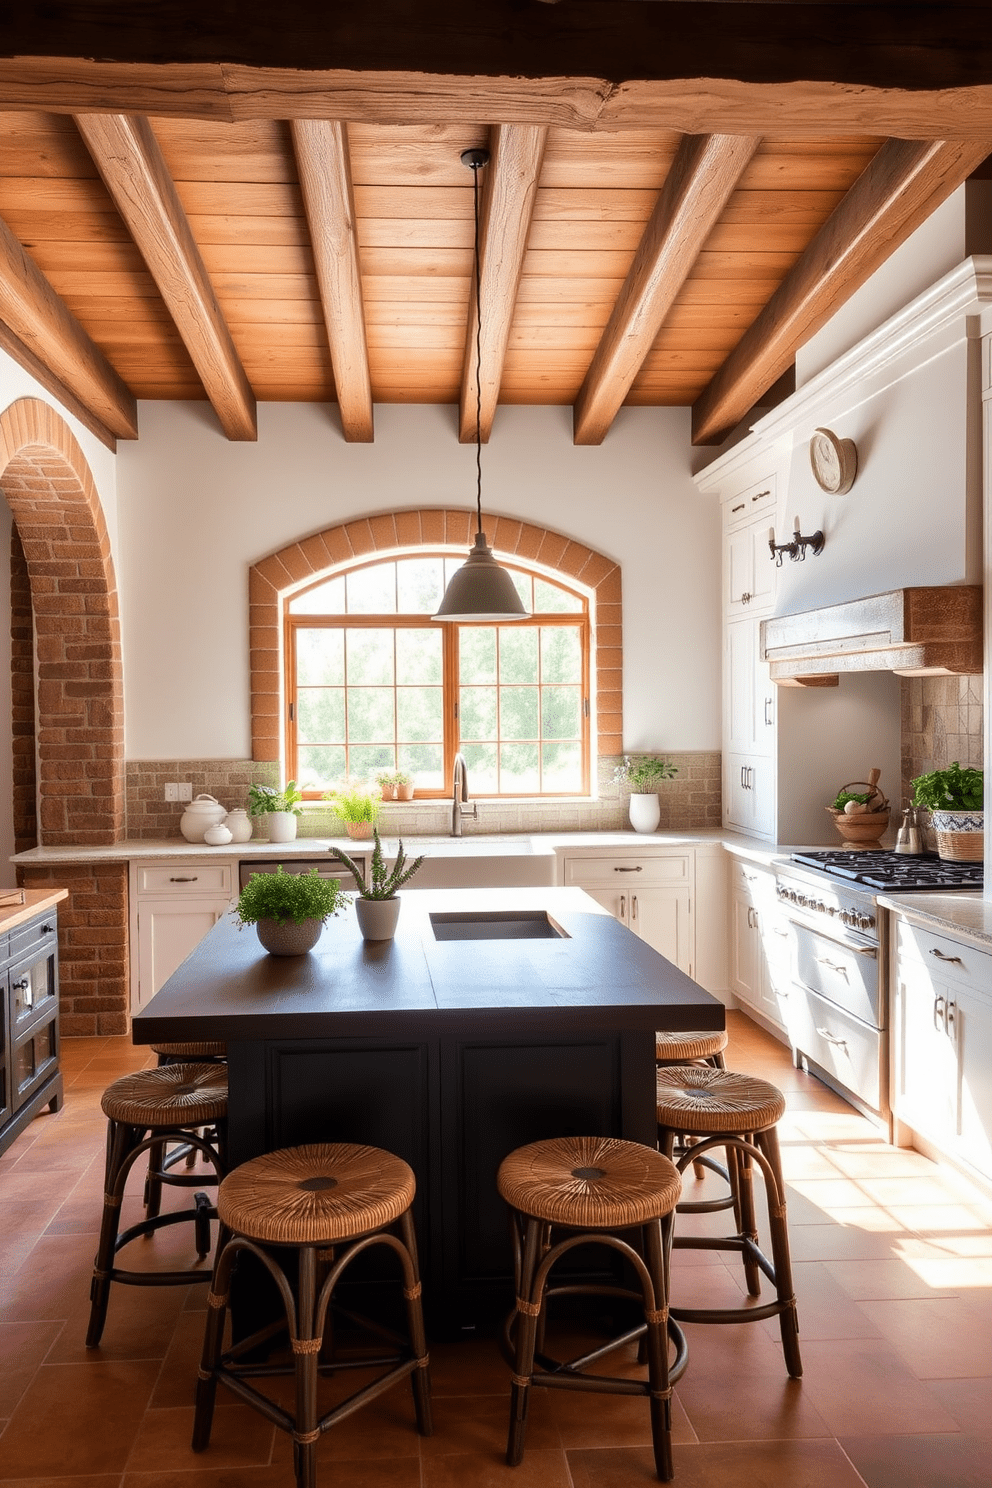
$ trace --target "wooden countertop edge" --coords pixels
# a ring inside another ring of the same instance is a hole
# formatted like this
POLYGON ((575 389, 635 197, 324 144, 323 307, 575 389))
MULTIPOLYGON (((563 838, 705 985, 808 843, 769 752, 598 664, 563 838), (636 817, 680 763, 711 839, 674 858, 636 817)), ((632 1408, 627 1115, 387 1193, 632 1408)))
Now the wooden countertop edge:
POLYGON ((68 889, 26 889, 20 890, 13 890, 9 892, 22 892, 25 903, 21 906, 0 906, 0 933, 6 933, 68 898, 68 889))

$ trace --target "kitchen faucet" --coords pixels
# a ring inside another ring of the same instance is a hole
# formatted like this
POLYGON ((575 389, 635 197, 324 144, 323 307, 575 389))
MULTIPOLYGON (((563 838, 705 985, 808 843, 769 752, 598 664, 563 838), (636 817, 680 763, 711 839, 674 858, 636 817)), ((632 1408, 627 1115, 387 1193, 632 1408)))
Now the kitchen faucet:
POLYGON ((463 804, 469 800, 466 762, 463 753, 459 752, 455 755, 453 769, 453 791, 451 835, 457 837, 462 836, 462 816, 467 815, 477 820, 477 802, 469 808, 463 804))

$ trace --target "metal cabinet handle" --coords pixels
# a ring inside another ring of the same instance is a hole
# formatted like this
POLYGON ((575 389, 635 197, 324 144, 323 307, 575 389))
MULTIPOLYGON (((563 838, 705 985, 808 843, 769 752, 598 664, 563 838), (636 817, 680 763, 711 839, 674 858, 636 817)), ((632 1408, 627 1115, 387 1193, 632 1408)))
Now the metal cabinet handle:
POLYGON ((964 964, 961 958, 957 956, 950 956, 942 952, 936 948, 931 948, 929 952, 930 955, 948 964, 953 964, 962 965, 964 964))
POLYGON ((752 594, 748 591, 743 591, 740 597, 740 602, 743 606, 749 604, 752 597, 752 594))
POLYGON ((764 722, 765 726, 772 726, 774 721, 773 719, 769 717, 769 711, 773 703, 773 697, 766 697, 764 700, 764 722))
POLYGON ((843 976, 845 980, 848 979, 848 968, 842 964, 835 963, 824 957, 814 957, 816 962, 843 976))
POLYGON ((942 996, 935 996, 932 1015, 934 1028, 938 1031, 945 1027, 946 1001, 942 996))
POLYGON ((626 918, 626 895, 620 895, 620 918, 626 918))
POLYGON ((614 865, 614 872, 625 873, 634 873, 643 871, 643 865, 629 866, 620 866, 614 865))
POLYGON ((740 502, 740 503, 732 507, 731 510, 732 513, 745 509, 745 502, 740 502))
POLYGON ((173 876, 168 880, 173 883, 192 883, 198 881, 198 876, 194 875, 195 876, 173 876))
POLYGON ((40 927, 42 934, 50 934, 55 933, 55 928, 53 925, 45 924, 40 927))
POLYGON ((827 1029, 816 1026, 816 1033, 832 1045, 837 1046, 846 1047, 847 1041, 832 1034, 827 1029))
POLYGON ((30 984, 29 979, 25 977, 12 983, 13 990, 17 991, 26 990, 30 984))
POLYGON ((636 895, 631 895, 631 921, 633 922, 637 920, 638 916, 638 903, 636 895))
POLYGON ((752 503, 756 502, 771 494, 770 489, 759 492, 751 497, 752 503))

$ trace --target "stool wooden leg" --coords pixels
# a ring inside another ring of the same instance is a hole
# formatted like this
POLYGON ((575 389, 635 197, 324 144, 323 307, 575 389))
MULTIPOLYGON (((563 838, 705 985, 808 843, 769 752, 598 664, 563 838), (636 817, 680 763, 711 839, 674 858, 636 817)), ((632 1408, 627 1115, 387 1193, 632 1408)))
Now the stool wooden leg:
POLYGON ((424 1326, 416 1239, 411 1211, 407 1209, 400 1221, 401 1235, 409 1255, 413 1271, 414 1287, 404 1289, 409 1337, 412 1351, 419 1363, 411 1378, 418 1430, 421 1435, 429 1436, 433 1434, 429 1365, 429 1357, 424 1326))
POLYGON ((108 1126, 103 1208, 101 1222, 101 1227, 90 1290, 91 1308, 86 1341, 86 1348, 94 1348, 99 1345, 106 1319, 117 1238, 119 1229, 122 1196, 118 1191, 118 1180, 127 1154, 141 1137, 141 1131, 121 1123, 110 1121, 108 1126))
POLYGON ((296 1336, 293 1341, 294 1366, 296 1390, 295 1425, 292 1433, 294 1464, 298 1488, 316 1488, 316 1447, 320 1434, 317 1424, 317 1397, 318 1357, 321 1339, 314 1336, 316 1293, 316 1249, 312 1246, 300 1246, 299 1253, 296 1336))
POLYGON ((216 1369, 221 1357, 234 1255, 226 1249, 230 1234, 223 1232, 218 1234, 216 1263, 207 1298, 207 1314, 203 1345, 196 1389, 194 1422, 191 1446, 194 1452, 204 1451, 209 1444, 217 1385, 216 1369))
POLYGON ((149 1158, 144 1187, 143 1200, 146 1217, 151 1218, 160 1214, 162 1186, 160 1175, 166 1158, 167 1144, 163 1142, 154 1144, 149 1150, 149 1158))
POLYGON ((510 1425, 506 1457, 507 1463, 512 1466, 519 1465, 523 1457, 529 1396, 533 1371, 535 1344, 541 1300, 532 1298, 533 1282, 538 1263, 541 1236, 544 1226, 540 1220, 527 1218, 517 1301, 515 1365, 511 1388, 510 1425))
MULTIPOLYGON (((738 1147, 733 1150, 737 1160, 738 1189, 740 1208, 740 1235, 758 1245, 753 1188, 753 1164, 746 1147, 738 1147)), ((743 1255, 745 1277, 749 1295, 757 1297, 761 1294, 760 1269, 746 1248, 743 1255)))
POLYGON ((792 1274, 784 1183, 782 1177, 780 1151, 776 1129, 773 1127, 754 1135, 754 1141, 770 1163, 777 1193, 769 1192, 768 1203, 772 1253, 778 1301, 784 1305, 779 1317, 780 1329, 785 1360, 789 1375, 794 1378, 802 1378, 803 1369, 799 1345, 798 1313, 792 1274))
POLYGON ((671 1437, 671 1391, 668 1362, 668 1272, 667 1259, 673 1215, 668 1216, 643 1227, 645 1260, 655 1295, 648 1297, 646 1285, 644 1303, 647 1326, 647 1358, 649 1378, 651 1427, 656 1471, 662 1481, 670 1481, 673 1476, 671 1437), (663 1233, 663 1224, 669 1232, 667 1241, 663 1233))

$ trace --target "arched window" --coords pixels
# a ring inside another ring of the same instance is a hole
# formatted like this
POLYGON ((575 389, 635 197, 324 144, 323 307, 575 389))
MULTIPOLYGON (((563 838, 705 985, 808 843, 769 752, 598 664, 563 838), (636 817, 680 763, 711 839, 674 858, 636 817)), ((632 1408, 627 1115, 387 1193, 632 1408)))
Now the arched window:
POLYGON ((465 559, 422 547, 344 566, 283 597, 284 671, 287 697, 286 772, 312 797, 334 784, 398 769, 411 775, 420 798, 449 794, 455 752, 465 754, 473 796, 572 796, 590 793, 591 680, 590 671, 590 592, 577 582, 574 587, 520 562, 506 563, 530 616, 526 620, 503 624, 456 624, 431 621, 449 578, 465 559))

